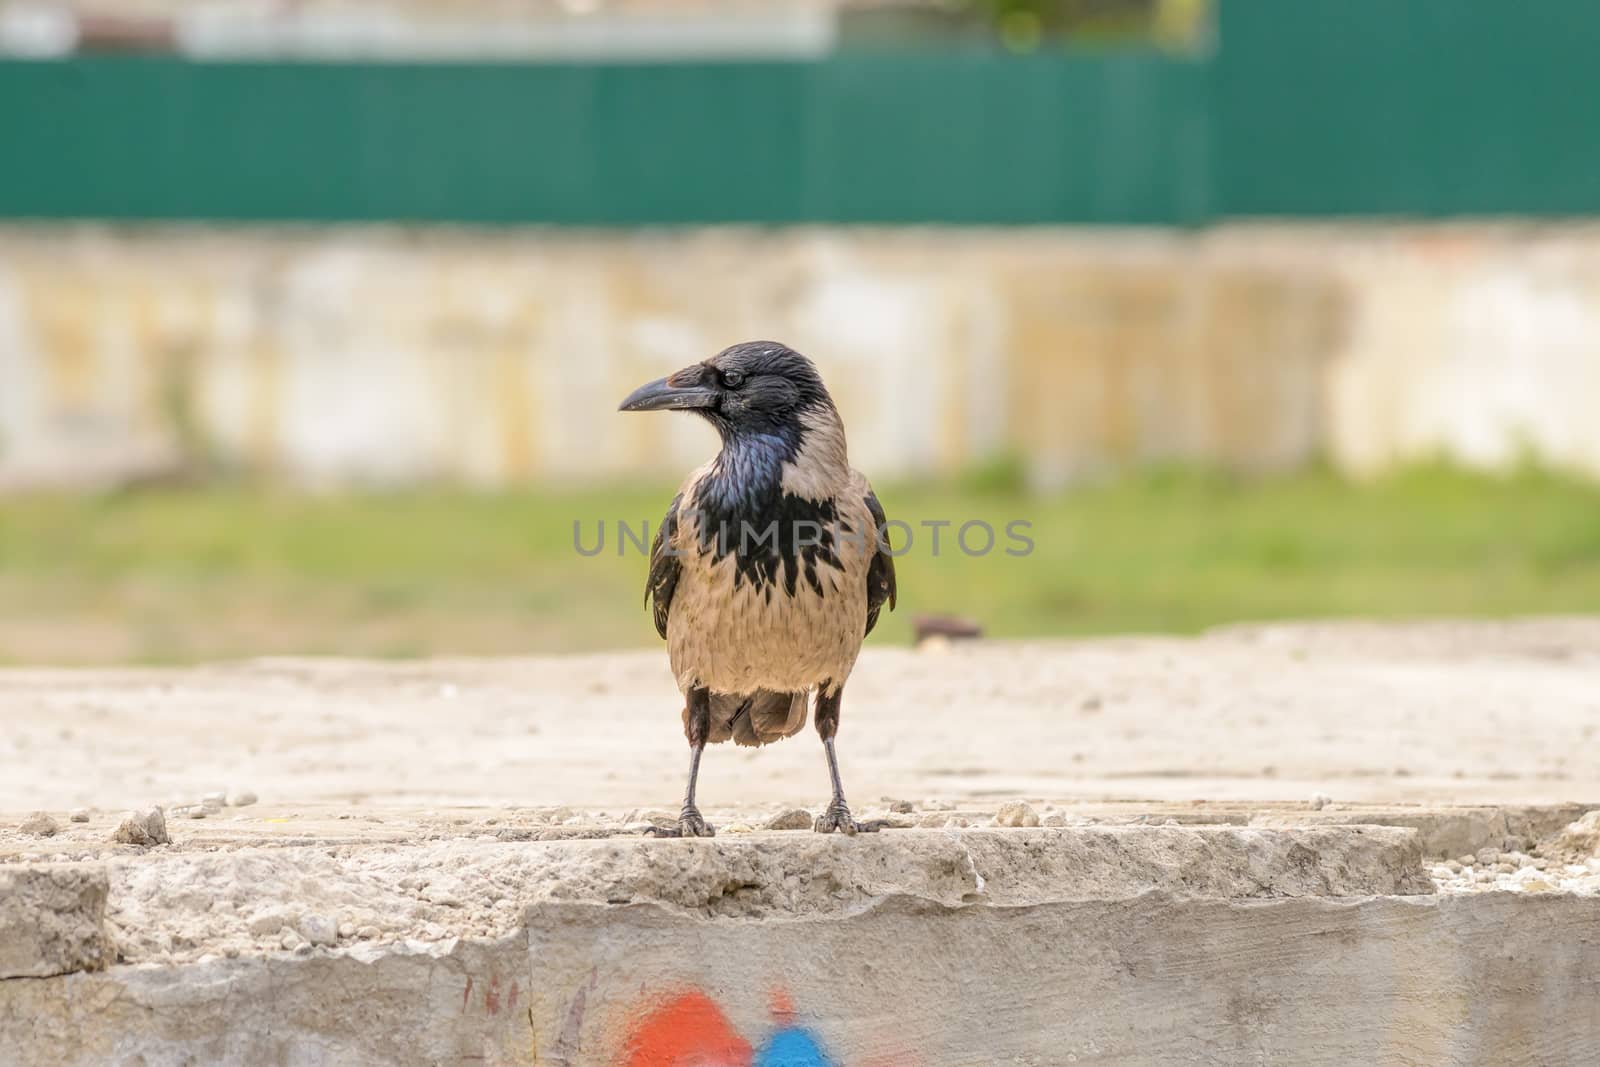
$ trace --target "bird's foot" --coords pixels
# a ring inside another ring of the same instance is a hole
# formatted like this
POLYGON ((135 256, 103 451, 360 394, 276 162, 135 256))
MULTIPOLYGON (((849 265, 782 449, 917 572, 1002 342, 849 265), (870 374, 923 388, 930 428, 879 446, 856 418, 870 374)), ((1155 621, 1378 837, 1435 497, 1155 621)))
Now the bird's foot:
POLYGON ((715 830, 704 819, 696 807, 687 804, 680 813, 677 825, 673 827, 655 826, 646 832, 653 836, 667 838, 688 837, 715 837, 715 830))
POLYGON ((823 813, 816 818, 813 827, 814 831, 820 833, 831 833, 837 830, 847 835, 853 835, 859 832, 877 832, 889 824, 883 820, 874 820, 866 822, 859 822, 854 819, 842 798, 835 798, 823 813))

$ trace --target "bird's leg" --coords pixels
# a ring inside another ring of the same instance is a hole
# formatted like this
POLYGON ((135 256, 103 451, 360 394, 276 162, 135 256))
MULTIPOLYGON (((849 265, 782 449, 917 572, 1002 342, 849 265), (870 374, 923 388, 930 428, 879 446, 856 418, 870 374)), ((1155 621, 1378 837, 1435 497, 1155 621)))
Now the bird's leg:
POLYGON ((838 830, 850 836, 858 832, 875 832, 887 825, 884 821, 857 822, 850 813, 844 795, 835 751, 834 738, 837 732, 842 686, 836 687, 829 694, 828 683, 819 688, 815 713, 817 730, 821 736, 827 759, 832 789, 832 796, 828 807, 814 822, 814 832, 829 833, 838 830))
POLYGON ((685 713, 685 732, 690 745, 690 765, 688 781, 677 826, 673 828, 656 827, 649 831, 657 837, 710 837, 715 835, 714 828, 707 824, 696 806, 695 799, 697 780, 701 758, 709 731, 710 702, 708 689, 693 688, 688 692, 685 713))
POLYGON ((683 804, 679 819, 679 828, 682 836, 694 836, 709 837, 714 836, 715 830, 705 822, 695 803, 695 794, 700 761, 706 743, 702 740, 691 747, 690 771, 683 804))

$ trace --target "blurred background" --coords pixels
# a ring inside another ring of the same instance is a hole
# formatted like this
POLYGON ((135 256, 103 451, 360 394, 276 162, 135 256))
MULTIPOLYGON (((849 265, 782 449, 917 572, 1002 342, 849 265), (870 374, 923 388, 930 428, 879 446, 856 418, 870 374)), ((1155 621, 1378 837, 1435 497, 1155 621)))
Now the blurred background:
POLYGON ((655 643, 641 599, 645 559, 615 552, 614 523, 656 522, 680 477, 715 448, 711 431, 691 418, 618 416, 615 404, 636 385, 744 339, 779 338, 817 359, 846 417, 853 454, 897 520, 1031 521, 1032 556, 911 553, 900 561, 902 604, 877 639, 906 642, 916 613, 959 613, 999 636, 1195 630, 1230 621, 1301 616, 1491 615, 1600 610, 1600 6, 1578 0, 763 0, 0 0, 0 662, 178 662, 281 652, 396 656, 557 651, 655 643), (597 557, 574 550, 574 524, 607 522, 612 538, 597 557))

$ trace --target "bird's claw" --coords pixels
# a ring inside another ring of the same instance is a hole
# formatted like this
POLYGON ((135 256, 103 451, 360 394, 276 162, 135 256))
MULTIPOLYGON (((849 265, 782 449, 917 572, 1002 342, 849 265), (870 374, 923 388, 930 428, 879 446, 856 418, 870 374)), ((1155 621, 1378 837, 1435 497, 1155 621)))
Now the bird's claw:
POLYGON ((690 837, 715 837, 714 827, 708 825, 697 808, 688 805, 682 809, 676 827, 653 826, 646 832, 653 836, 667 838, 690 837))
POLYGON ((837 830, 851 837, 859 832, 877 832, 887 825, 886 821, 878 820, 859 822, 853 818, 847 806, 841 798, 830 803, 826 810, 815 819, 813 831, 820 833, 831 833, 837 830))

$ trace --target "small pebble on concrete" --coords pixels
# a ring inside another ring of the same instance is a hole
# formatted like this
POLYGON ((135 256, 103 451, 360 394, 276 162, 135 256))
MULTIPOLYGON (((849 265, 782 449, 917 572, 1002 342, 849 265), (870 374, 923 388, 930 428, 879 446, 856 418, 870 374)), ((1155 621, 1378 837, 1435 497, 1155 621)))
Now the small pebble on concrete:
POLYGON ((248 921, 247 928, 253 936, 264 938, 279 934, 282 930, 292 928, 298 917, 293 911, 280 907, 275 907, 265 910, 248 921))
POLYGON ((163 808, 153 807, 143 812, 130 812, 126 814, 114 833, 113 838, 115 842, 144 846, 170 843, 163 808))
POLYGON ((323 915, 309 914, 302 917, 299 924, 299 934, 313 945, 334 945, 338 939, 338 925, 331 919, 323 915))
POLYGON ((60 824, 46 812, 35 812, 22 822, 19 828, 22 833, 29 836, 48 837, 55 835, 60 829, 60 824))
POLYGON ((784 811, 774 816, 766 822, 765 828, 769 830, 811 830, 813 823, 813 817, 807 810, 799 808, 792 808, 784 811))
POLYGON ((1008 827, 1035 827, 1039 825, 1039 816, 1033 807, 1025 802, 1014 801, 1003 805, 995 817, 994 821, 996 825, 1008 827))

